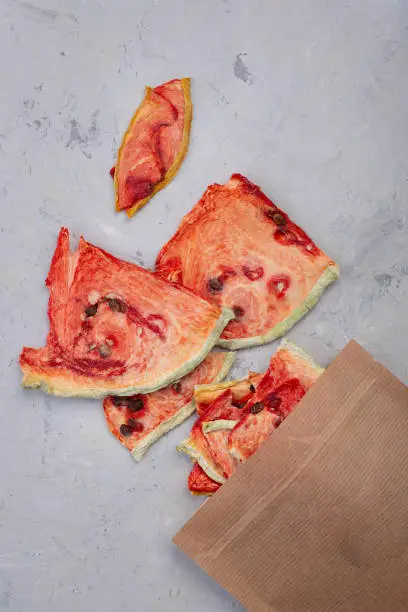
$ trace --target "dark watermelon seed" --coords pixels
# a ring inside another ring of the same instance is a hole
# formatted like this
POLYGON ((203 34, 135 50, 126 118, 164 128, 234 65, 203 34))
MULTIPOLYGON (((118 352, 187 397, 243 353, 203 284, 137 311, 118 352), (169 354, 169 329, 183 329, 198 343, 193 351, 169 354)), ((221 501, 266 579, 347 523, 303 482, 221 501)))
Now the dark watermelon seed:
POLYGON ((208 290, 212 293, 216 293, 222 291, 223 287, 223 281, 218 278, 214 277, 209 280, 207 284, 208 290))
POLYGON ((132 412, 136 412, 142 409, 144 406, 143 400, 139 397, 135 398, 125 398, 123 399, 127 399, 126 405, 127 405, 131 413, 132 412))
POLYGON ((235 317, 236 320, 239 321, 241 320, 245 312, 244 309, 238 306, 234 306, 233 310, 235 317))
POLYGON ((91 317, 95 315, 97 313, 98 307, 98 303, 91 305, 85 309, 85 314, 87 317, 91 317))
POLYGON ((251 383, 249 387, 249 389, 251 393, 255 393, 256 390, 254 385, 251 383))
POLYGON ((125 303, 122 301, 118 299, 114 298, 106 298, 105 302, 107 302, 109 307, 113 312, 117 312, 124 313, 127 311, 127 307, 125 303))
POLYGON ((286 219, 284 215, 278 212, 275 212, 271 217, 275 224, 281 227, 285 226, 287 223, 286 219))
POLYGON ((111 400, 113 405, 117 407, 122 407, 127 405, 128 399, 127 397, 113 396, 112 395, 111 400))
POLYGON ((180 393, 181 391, 181 382, 179 381, 172 385, 173 388, 176 393, 180 393))
POLYGON ((123 436, 127 437, 133 434, 133 428, 130 426, 126 424, 122 424, 120 427, 120 432, 123 436))
POLYGON ((246 402, 235 402, 233 401, 232 403, 234 407, 239 408, 237 409, 241 409, 245 406, 246 402))
POLYGON ((257 402, 252 406, 251 406, 250 410, 252 414, 257 414, 261 412, 264 408, 264 406, 262 402, 257 402))

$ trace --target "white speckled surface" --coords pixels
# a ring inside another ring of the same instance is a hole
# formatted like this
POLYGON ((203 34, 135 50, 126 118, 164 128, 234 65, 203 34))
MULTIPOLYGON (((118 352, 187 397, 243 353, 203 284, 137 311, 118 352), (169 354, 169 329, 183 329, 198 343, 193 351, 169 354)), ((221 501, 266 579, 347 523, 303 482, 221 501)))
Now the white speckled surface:
MULTIPOLYGON (((189 422, 158 443, 138 466, 109 434, 99 402, 62 400, 19 389, 18 354, 23 344, 42 346, 47 332, 45 280, 60 224, 118 255, 151 267, 158 250, 211 181, 225 182, 233 171, 243 172, 291 214, 342 267, 342 278, 329 290, 315 310, 288 335, 325 366, 353 335, 402 380, 408 383, 407 331, 408 269, 408 3, 402 0, 339 3, 314 0, 307 2, 152 0, 87 0, 1 0, 0 61, 2 80, 0 99, 1 296, 0 527, 0 609, 15 612, 118 611, 196 612, 240 610, 238 605, 170 544, 170 539, 203 500, 191 498, 185 489, 189 463, 173 449, 191 427, 189 422), (189 154, 176 180, 130 222, 122 215, 114 215, 110 168, 124 128, 141 98, 144 85, 191 75, 195 117, 189 154)), ((235 374, 265 367, 276 344, 239 353, 235 374)))

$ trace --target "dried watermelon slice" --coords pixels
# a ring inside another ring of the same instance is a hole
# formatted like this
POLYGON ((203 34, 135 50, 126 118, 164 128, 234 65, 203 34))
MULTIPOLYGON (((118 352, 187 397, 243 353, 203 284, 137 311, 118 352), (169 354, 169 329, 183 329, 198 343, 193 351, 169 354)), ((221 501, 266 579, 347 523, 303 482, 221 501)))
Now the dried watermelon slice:
POLYGON ((193 426, 189 438, 181 442, 177 449, 189 455, 192 459, 198 463, 211 479, 222 484, 233 471, 235 462, 228 449, 228 432, 225 428, 225 423, 231 421, 235 424, 241 418, 242 406, 234 406, 231 389, 226 389, 223 393, 216 398, 193 426), (206 434, 203 430, 203 424, 207 422, 216 420, 223 422, 224 426, 222 430, 206 434))
POLYGON ((175 176, 183 160, 188 148, 192 114, 192 107, 190 95, 190 79, 184 78, 170 81, 154 88, 146 87, 145 97, 134 115, 126 132, 119 150, 115 170, 110 172, 114 177, 117 211, 125 210, 130 218, 156 193, 168 184, 175 176))
POLYGON ((305 232, 291 221, 288 215, 274 205, 258 187, 239 174, 234 174, 226 185, 211 185, 197 204, 184 218, 176 234, 161 250, 156 261, 156 271, 166 279, 182 284, 217 305, 228 306, 235 311, 235 319, 225 328, 219 344, 230 349, 236 349, 266 343, 284 334, 315 305, 325 288, 338 277, 338 266, 318 248, 305 232))
POLYGON ((65 396, 102 397, 110 394, 126 395, 151 392, 166 386, 192 371, 206 356, 214 345, 225 325, 234 316, 231 311, 222 311, 195 295, 187 289, 167 283, 154 274, 135 265, 118 259, 81 239, 77 250, 71 254, 69 247, 69 231, 62 227, 46 283, 50 291, 49 307, 50 329, 46 347, 40 349, 24 348, 20 360, 23 373, 23 387, 40 387, 48 393, 65 396))
MULTIPOLYGON (((292 343, 283 341, 277 351, 272 357, 267 372, 263 375, 251 375, 256 389, 249 395, 242 395, 245 390, 242 379, 238 381, 228 381, 230 388, 224 390, 207 408, 203 407, 203 413, 193 427, 188 439, 183 441, 178 448, 185 452, 197 462, 210 479, 222 484, 235 470, 238 462, 244 462, 287 416, 323 371, 303 350, 292 343), (234 390, 244 399, 244 403, 233 399, 234 390)), ((215 395, 217 385, 209 385, 215 395)), ((200 386, 196 390, 200 396, 200 386)))
POLYGON ((246 404, 242 418, 229 433, 228 448, 232 456, 242 462, 247 460, 282 422, 315 382, 324 370, 316 364, 308 354, 294 344, 284 341, 271 360, 268 370, 258 385, 255 393, 246 404))
POLYGON ((190 492, 194 495, 211 495, 219 489, 221 485, 208 477, 208 476, 200 466, 198 463, 194 463, 194 465, 189 475, 188 480, 188 488, 190 492))
POLYGON ((198 384, 221 381, 227 374, 234 360, 234 353, 219 351, 212 351, 200 365, 189 374, 177 382, 165 388, 146 395, 135 395, 128 397, 110 396, 104 399, 104 412, 110 429, 113 434, 132 454, 136 460, 140 460, 150 446, 160 437, 181 423, 191 415, 195 409, 193 398, 194 386, 198 384))

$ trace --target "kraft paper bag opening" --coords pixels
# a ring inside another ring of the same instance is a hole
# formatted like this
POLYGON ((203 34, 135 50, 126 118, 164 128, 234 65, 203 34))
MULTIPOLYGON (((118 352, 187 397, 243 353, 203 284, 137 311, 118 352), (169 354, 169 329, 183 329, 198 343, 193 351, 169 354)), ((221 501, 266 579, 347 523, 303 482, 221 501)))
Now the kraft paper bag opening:
POLYGON ((408 608, 408 389, 353 340, 344 349, 290 415, 264 444, 211 499, 206 502, 174 538, 175 544, 241 602, 251 612, 327 612, 331 611, 364 612, 406 612, 408 608))

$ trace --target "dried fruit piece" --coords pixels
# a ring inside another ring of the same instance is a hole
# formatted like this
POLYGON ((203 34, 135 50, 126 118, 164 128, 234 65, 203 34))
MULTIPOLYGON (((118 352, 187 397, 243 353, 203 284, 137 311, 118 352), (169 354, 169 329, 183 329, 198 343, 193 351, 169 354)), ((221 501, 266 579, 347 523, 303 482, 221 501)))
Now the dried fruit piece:
POLYGON ((146 204, 149 199, 173 179, 179 168, 187 151, 192 117, 192 107, 190 95, 190 79, 184 78, 170 81, 154 88, 146 87, 145 97, 134 115, 126 132, 118 153, 117 163, 113 174, 116 197, 116 210, 125 210, 129 217, 146 204))
POLYGON ((104 410, 108 425, 113 434, 132 454, 136 460, 140 460, 150 445, 165 433, 179 424, 191 415, 195 407, 193 400, 194 385, 199 384, 221 381, 227 374, 234 360, 234 354, 222 351, 212 351, 199 366, 175 385, 179 385, 179 391, 175 393, 173 385, 152 393, 141 396, 123 397, 111 396, 104 399, 104 410))
POLYGON ((176 280, 214 304, 228 306, 233 309, 236 315, 223 332, 220 342, 222 346, 234 349, 266 343, 284 334, 315 305, 325 289, 338 275, 338 266, 316 246, 309 236, 267 198, 258 187, 239 174, 234 174, 226 185, 211 184, 197 204, 183 219, 176 233, 161 250, 156 261, 156 271, 168 280, 176 280))
POLYGON ((68 229, 62 228, 47 280, 50 292, 49 307, 50 329, 46 347, 41 349, 24 348, 19 361, 24 374, 23 385, 27 387, 40 387, 48 393, 66 396, 101 397, 109 394, 122 395, 151 392, 174 382, 194 369, 207 355, 217 340, 226 323, 234 316, 232 311, 221 311, 183 287, 168 283, 154 274, 136 265, 118 259, 81 239, 76 253, 70 253, 68 229), (93 316, 83 316, 91 302, 93 316), (113 301, 111 295, 119 296, 113 301))
POLYGON ((232 393, 231 389, 227 389, 209 405, 206 411, 200 417, 193 426, 189 438, 183 441, 178 445, 177 449, 189 455, 192 459, 198 463, 211 479, 222 484, 231 474, 235 468, 235 461, 229 452, 228 447, 228 431, 225 427, 222 430, 213 432, 203 432, 203 424, 207 422, 218 420, 235 422, 241 417, 240 409, 234 406, 232 402, 232 393))
POLYGON ((194 465, 189 475, 188 480, 188 488, 190 492, 194 495, 211 495, 219 489, 221 485, 209 478, 202 468, 195 462, 194 465))

